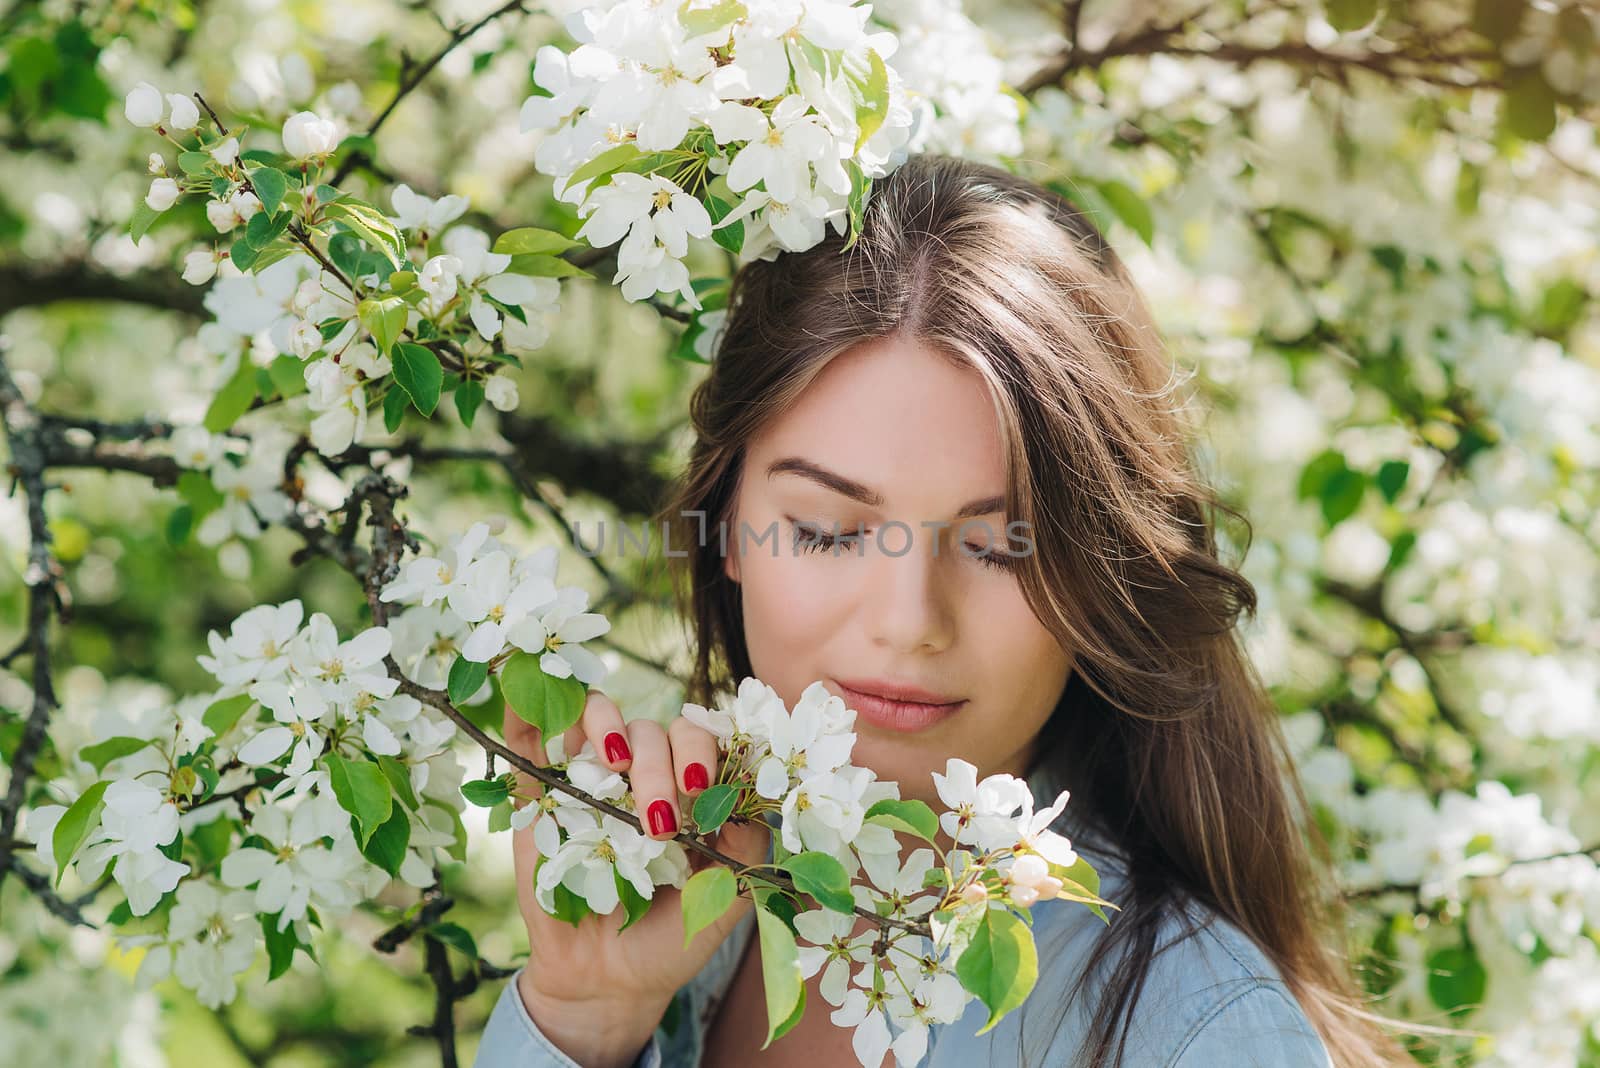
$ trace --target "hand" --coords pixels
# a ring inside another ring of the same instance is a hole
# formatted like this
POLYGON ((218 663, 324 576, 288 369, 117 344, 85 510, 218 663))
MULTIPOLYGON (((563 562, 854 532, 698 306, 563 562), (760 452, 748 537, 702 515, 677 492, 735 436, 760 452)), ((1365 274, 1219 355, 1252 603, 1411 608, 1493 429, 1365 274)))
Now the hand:
MULTIPOLYGON (((586 1068, 630 1064, 646 1043, 676 991, 699 972, 753 904, 740 895, 718 920, 699 932, 685 950, 680 890, 657 885, 649 911, 626 931, 618 934, 627 914, 620 904, 611 914, 585 916, 576 927, 545 912, 535 897, 533 870, 538 859, 532 824, 512 833, 519 904, 529 931, 530 957, 518 980, 523 1003, 542 1032, 586 1068)), ((564 752, 575 755, 587 739, 607 768, 627 774, 645 831, 656 840, 670 840, 681 828, 695 797, 717 778, 719 752, 714 736, 680 716, 667 728, 646 718, 625 723, 617 705, 601 692, 590 690, 580 721, 563 735, 564 752), (692 788, 685 785, 685 773, 695 764, 705 771, 692 788)), ((764 823, 724 824, 708 844, 748 865, 764 862, 769 848, 769 831, 764 823)), ((550 763, 539 731, 506 707, 503 728, 508 747, 537 764, 550 763)), ((542 783, 518 771, 518 794, 541 797, 542 783)), ((690 851, 691 870, 713 863, 690 851)))

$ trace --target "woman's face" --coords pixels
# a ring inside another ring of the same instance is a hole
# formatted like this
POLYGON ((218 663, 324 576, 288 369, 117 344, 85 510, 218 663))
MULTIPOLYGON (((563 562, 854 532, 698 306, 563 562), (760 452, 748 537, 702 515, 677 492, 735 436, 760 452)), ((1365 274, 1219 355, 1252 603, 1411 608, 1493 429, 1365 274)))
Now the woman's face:
POLYGON ((745 635, 753 672, 793 707, 805 687, 818 680, 857 711, 854 762, 901 784, 901 796, 931 801, 937 796, 930 775, 954 755, 976 764, 979 776, 1002 771, 1023 776, 1031 760, 1034 740, 1065 688, 1073 661, 1027 605, 1013 569, 970 554, 970 549, 1031 548, 1031 533, 1017 526, 1007 542, 1006 473, 998 422, 982 379, 919 342, 887 337, 859 344, 832 360, 792 408, 774 420, 747 450, 728 539, 725 571, 741 586, 745 635), (955 708, 890 709, 875 716, 845 682, 915 686, 961 704, 955 708), (845 539, 838 548, 805 549, 836 526, 845 539))

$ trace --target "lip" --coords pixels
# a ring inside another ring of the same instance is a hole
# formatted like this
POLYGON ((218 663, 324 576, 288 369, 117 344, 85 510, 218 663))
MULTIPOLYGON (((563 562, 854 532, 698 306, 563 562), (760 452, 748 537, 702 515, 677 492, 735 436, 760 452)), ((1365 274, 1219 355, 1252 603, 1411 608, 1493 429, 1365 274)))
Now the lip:
POLYGON ((953 700, 918 687, 870 679, 856 679, 851 681, 836 680, 846 702, 864 720, 881 728, 900 731, 915 731, 924 729, 951 717, 967 704, 965 699, 953 700))

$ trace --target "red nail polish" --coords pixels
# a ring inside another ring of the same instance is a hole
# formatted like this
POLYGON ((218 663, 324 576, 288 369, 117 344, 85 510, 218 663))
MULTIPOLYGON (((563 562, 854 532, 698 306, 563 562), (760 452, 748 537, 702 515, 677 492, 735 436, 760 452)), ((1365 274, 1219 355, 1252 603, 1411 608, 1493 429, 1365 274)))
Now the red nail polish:
POLYGON ((648 817, 652 835, 657 835, 665 833, 675 833, 677 829, 677 821, 676 814, 672 805, 668 800, 658 799, 650 804, 648 808, 648 817))
POLYGON ((626 740, 621 733, 613 731, 607 734, 604 739, 604 743, 607 760, 614 763, 631 760, 631 753, 626 740))
POLYGON ((705 789, 709 784, 707 768, 699 762, 692 762, 685 767, 684 774, 685 790, 705 789))

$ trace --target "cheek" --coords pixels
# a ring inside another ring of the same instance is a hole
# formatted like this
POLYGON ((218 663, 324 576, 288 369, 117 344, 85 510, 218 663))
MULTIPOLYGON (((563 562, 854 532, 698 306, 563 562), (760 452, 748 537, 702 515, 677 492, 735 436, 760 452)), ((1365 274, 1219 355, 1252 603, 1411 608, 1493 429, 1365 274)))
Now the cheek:
POLYGON ((753 659, 758 649, 788 658, 817 648, 850 617, 850 582, 841 569, 849 564, 794 551, 780 539, 774 548, 771 543, 747 546, 740 562, 746 630, 753 659))
POLYGON ((971 634, 974 656, 971 661, 983 674, 984 692, 996 699, 987 706, 1029 723, 1041 723, 1049 714, 1067 680, 1071 666, 1071 657, 1036 617, 1016 583, 980 583, 964 607, 965 634, 971 634))

